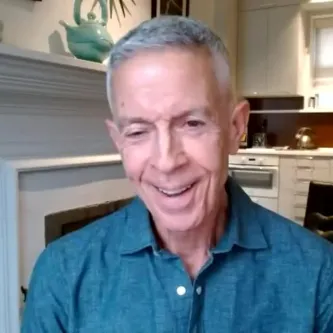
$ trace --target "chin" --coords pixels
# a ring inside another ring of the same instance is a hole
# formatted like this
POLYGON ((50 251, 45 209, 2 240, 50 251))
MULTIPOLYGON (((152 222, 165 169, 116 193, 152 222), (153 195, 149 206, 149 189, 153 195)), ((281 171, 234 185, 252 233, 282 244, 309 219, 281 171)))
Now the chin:
POLYGON ((155 223, 160 227, 167 230, 175 232, 183 232, 190 231, 196 229, 200 225, 203 219, 198 213, 200 212, 191 212, 191 214, 166 214, 160 211, 151 212, 155 223))

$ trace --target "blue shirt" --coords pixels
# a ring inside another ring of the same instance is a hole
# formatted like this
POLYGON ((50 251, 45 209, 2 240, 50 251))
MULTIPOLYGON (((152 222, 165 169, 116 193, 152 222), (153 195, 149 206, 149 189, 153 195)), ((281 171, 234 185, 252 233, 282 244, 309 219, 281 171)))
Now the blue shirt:
POLYGON ((190 279, 178 257, 158 247, 150 224, 149 213, 140 199, 136 198, 126 207, 76 232, 70 234, 49 245, 39 257, 34 269, 29 289, 22 327, 23 333, 192 333, 333 333, 333 248, 330 243, 302 227, 252 202, 239 186, 229 180, 227 185, 230 201, 228 226, 217 246, 211 250, 211 257, 194 281, 190 279))

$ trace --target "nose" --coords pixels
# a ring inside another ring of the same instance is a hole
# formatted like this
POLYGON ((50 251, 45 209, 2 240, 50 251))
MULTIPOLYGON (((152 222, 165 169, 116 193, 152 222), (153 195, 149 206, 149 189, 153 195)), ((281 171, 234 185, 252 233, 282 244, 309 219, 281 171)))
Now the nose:
POLYGON ((158 134, 154 144, 152 160, 152 164, 155 168, 164 173, 169 173, 179 168, 185 164, 187 160, 182 141, 177 135, 177 133, 173 133, 170 131, 164 131, 158 134))

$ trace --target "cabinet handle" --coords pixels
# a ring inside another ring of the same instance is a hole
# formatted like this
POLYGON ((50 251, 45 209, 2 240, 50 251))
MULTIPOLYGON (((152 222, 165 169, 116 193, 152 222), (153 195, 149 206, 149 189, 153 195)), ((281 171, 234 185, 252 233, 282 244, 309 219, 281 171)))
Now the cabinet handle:
POLYGON ((297 179, 295 180, 299 183, 305 184, 303 183, 309 183, 310 181, 311 180, 303 179, 297 179))
POLYGON ((313 156, 303 156, 295 159, 297 160, 295 161, 304 159, 307 160, 313 160, 313 156))
POLYGON ((313 170, 313 166, 296 166, 296 169, 305 170, 313 170))
POLYGON ((309 194, 307 192, 297 191, 296 190, 295 195, 306 196, 309 194))

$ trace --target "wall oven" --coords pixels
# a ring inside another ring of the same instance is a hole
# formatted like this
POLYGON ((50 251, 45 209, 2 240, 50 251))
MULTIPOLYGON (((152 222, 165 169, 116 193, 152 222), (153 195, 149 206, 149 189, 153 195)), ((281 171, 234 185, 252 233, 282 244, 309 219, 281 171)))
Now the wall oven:
POLYGON ((275 200, 273 201, 269 201, 269 206, 275 208, 272 210, 277 210, 279 175, 279 159, 275 156, 264 156, 242 155, 233 155, 229 157, 229 174, 243 189, 254 201, 260 203, 265 201, 260 199, 261 198, 265 199, 270 198, 275 200))

